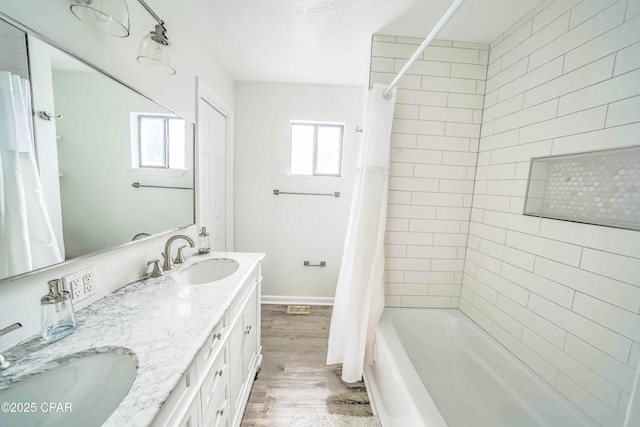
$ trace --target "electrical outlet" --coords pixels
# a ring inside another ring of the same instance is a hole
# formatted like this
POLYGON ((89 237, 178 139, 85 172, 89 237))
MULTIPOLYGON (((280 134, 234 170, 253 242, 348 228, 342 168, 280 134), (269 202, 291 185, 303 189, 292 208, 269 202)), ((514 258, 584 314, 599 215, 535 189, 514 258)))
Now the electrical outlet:
POLYGON ((71 293, 74 300, 79 298, 82 294, 82 290, 78 279, 75 279, 70 281, 70 289, 68 289, 71 293))
POLYGON ((91 271, 83 275, 83 278, 84 292, 91 295, 95 292, 92 290, 94 289, 93 284, 93 272, 91 271))
POLYGON ((77 303, 95 294, 95 271, 93 267, 89 267, 85 269, 68 275, 63 277, 62 278, 65 289, 71 293, 73 301, 77 303))

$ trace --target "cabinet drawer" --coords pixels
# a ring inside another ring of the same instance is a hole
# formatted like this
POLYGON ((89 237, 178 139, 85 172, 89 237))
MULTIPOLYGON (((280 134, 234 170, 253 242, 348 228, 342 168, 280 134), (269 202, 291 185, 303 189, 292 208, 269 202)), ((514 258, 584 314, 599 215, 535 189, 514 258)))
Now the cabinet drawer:
POLYGON ((196 362, 199 375, 201 375, 206 372, 221 348, 227 332, 227 321, 228 323, 226 312, 222 318, 209 334, 203 346, 199 351, 196 357, 196 362))
POLYGON ((229 367, 227 346, 225 346, 218 356, 204 380, 201 386, 201 406, 205 415, 214 407, 219 395, 226 395, 226 391, 228 382, 228 375, 229 367))
POLYGON ((203 427, 229 427, 230 407, 230 400, 226 397, 223 399, 216 400, 217 406, 210 408, 208 413, 203 419, 203 427))

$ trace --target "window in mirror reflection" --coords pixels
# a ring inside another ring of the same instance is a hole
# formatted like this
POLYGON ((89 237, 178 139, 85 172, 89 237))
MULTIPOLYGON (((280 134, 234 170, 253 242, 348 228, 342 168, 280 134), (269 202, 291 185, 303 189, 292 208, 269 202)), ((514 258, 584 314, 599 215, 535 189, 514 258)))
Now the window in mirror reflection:
POLYGON ((186 167, 186 153, 185 138, 186 134, 185 121, 174 116, 169 116, 142 114, 138 114, 136 124, 138 128, 136 145, 139 154, 138 163, 133 165, 135 167, 144 168, 175 169, 184 170, 186 167))

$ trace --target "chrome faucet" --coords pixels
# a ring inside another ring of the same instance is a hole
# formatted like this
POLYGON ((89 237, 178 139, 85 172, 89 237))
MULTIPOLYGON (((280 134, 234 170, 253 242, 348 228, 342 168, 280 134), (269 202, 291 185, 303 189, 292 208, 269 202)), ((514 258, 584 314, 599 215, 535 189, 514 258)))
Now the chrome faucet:
MULTIPOLYGON (((0 336, 2 336, 8 333, 21 327, 22 327, 22 323, 15 323, 1 330, 0 331, 0 336)), ((1 354, 0 355, 0 370, 4 370, 8 368, 10 366, 10 362, 1 354)))
POLYGON ((195 247, 194 241, 189 237, 185 235, 175 235, 168 239, 165 245, 163 256, 164 258, 163 270, 165 271, 170 270, 174 268, 174 263, 171 257, 171 246, 174 241, 180 239, 186 240, 189 244, 191 248, 195 247))

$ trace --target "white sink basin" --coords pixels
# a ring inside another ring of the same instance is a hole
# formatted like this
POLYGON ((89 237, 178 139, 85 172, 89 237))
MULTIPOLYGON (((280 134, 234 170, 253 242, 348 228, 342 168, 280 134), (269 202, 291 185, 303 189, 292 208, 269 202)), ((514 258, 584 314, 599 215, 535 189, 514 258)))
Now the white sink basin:
POLYGON ((37 373, 28 373, 18 378, 10 388, 0 391, 0 403, 15 406, 16 412, 3 411, 0 415, 0 425, 13 427, 32 426, 98 426, 103 424, 118 406, 127 394, 136 376, 138 361, 136 355, 131 350, 120 347, 100 347, 63 357, 48 363, 37 369, 37 373))
POLYGON ((234 260, 225 258, 216 258, 203 261, 185 268, 181 271, 175 274, 174 278, 178 283, 186 285, 196 285, 214 282, 221 280, 231 275, 237 271, 239 266, 238 262, 234 260))

